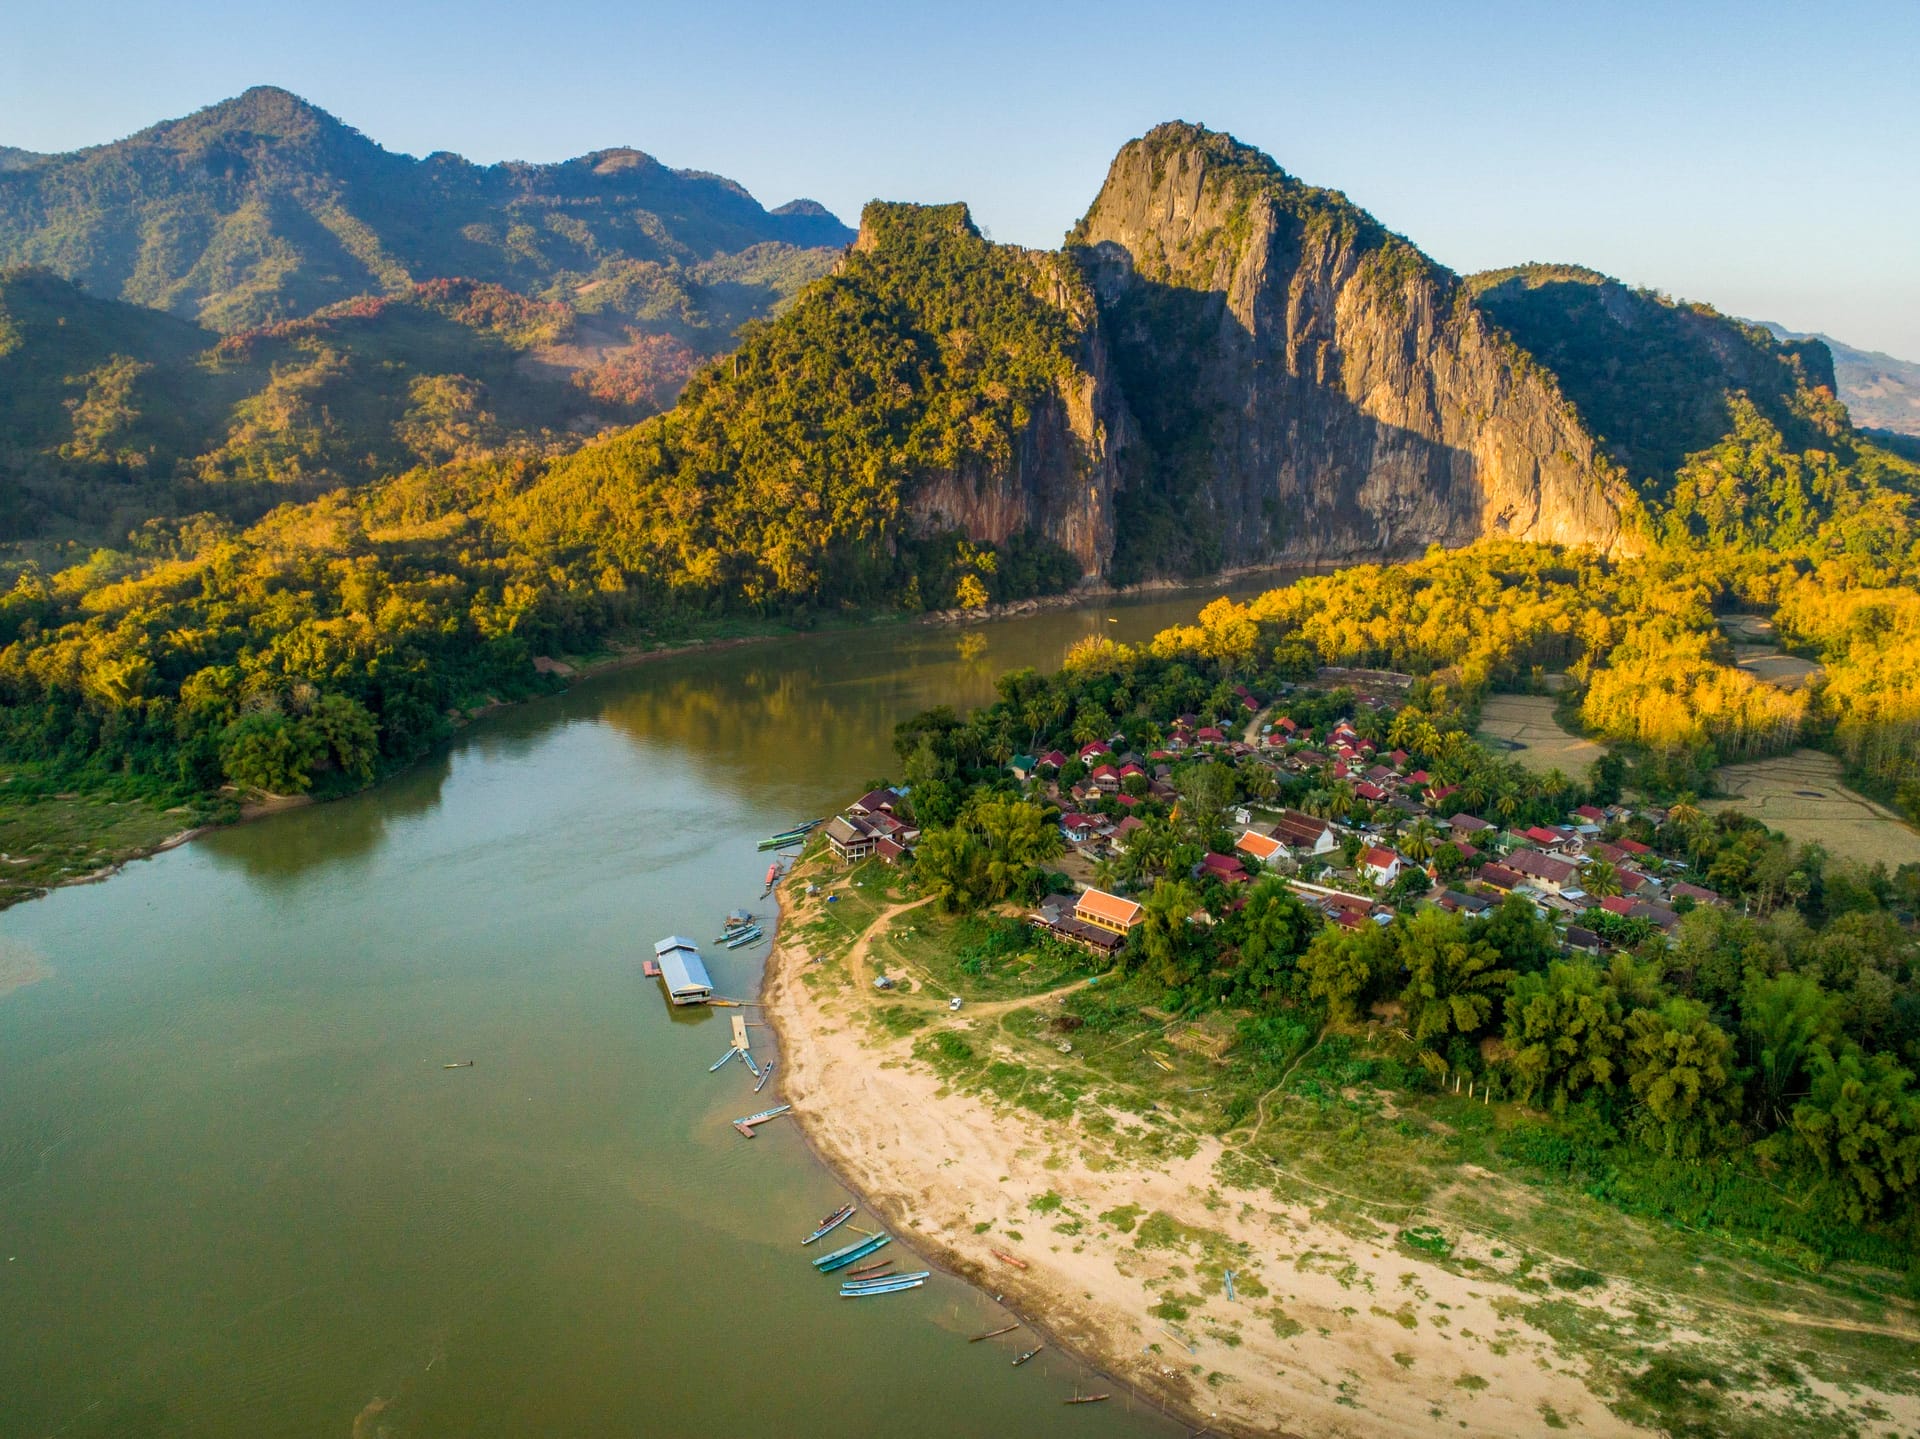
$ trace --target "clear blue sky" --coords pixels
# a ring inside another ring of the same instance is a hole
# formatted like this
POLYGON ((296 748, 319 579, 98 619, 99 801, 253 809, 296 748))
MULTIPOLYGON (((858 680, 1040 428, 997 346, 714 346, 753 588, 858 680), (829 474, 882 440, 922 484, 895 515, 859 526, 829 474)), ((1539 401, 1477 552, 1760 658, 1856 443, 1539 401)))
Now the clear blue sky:
POLYGON ((806 194, 852 219, 865 199, 966 200, 996 239, 1051 246, 1088 204, 1117 145, 1163 119, 1187 118, 1232 131, 1307 180, 1336 187, 1461 271, 1526 260, 1577 261, 1677 295, 1920 360, 1920 0, 1838 3, 1370 3, 1169 5, 1134 3, 682 3, 612 0, 284 5, 258 0, 10 0, 0 18, 0 143, 50 151, 106 141, 266 82, 297 91, 395 150, 546 161, 620 143, 740 180, 769 205, 806 194))

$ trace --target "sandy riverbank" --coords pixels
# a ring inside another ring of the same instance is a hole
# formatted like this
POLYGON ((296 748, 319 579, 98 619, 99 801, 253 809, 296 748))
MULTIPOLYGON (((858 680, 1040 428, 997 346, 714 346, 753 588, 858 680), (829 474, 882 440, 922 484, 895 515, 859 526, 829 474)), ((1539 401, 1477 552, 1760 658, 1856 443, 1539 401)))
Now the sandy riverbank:
MULTIPOLYGON (((912 1038, 884 1038, 862 1016, 872 994, 865 950, 899 905, 828 963, 813 964, 799 929, 826 901, 789 891, 761 997, 780 1041, 780 1084, 811 1144, 880 1217, 940 1263, 1005 1299, 1012 1310, 1116 1378, 1216 1434, 1362 1435, 1521 1434, 1559 1426, 1590 1435, 1637 1434, 1587 1391, 1581 1362, 1514 1317, 1503 1286, 1472 1281, 1380 1239, 1365 1242, 1264 1191, 1223 1186, 1215 1172, 1221 1141, 1199 1135, 1190 1157, 1144 1163, 1121 1160, 1094 1135, 951 1091, 912 1055, 912 1038), (1221 1254, 1235 1271, 1237 1298, 1228 1301, 1216 1274, 1221 1254), (1186 1317, 1176 1323, 1149 1311, 1177 1292, 1186 1317), (1018 1255, 1025 1271, 994 1258, 995 1248, 1018 1255)), ((984 1045, 1007 1007, 1039 1000, 977 1005, 943 1019, 984 1045)))

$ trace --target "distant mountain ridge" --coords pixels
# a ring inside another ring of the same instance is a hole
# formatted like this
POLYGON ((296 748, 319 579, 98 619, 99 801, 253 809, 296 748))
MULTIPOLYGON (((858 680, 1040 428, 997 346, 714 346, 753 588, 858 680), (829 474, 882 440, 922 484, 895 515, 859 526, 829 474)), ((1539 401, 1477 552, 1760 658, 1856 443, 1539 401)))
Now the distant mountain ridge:
POLYGON ((396 291, 432 278, 469 278, 569 302, 611 282, 633 293, 629 314, 643 319, 661 277, 757 250, 764 270, 786 252, 838 250, 854 234, 820 206, 802 200, 769 212, 735 182, 700 171, 670 169, 639 150, 612 147, 555 164, 476 165, 444 151, 419 159, 387 151, 353 128, 287 91, 258 86, 233 99, 112 143, 50 157, 11 151, 0 165, 0 264, 41 264, 101 295, 159 308, 225 332, 294 317, 360 294, 396 291))
POLYGON ((1831 353, 1840 397, 1847 406, 1857 427, 1889 431, 1902 435, 1920 437, 1920 362, 1901 359, 1882 352, 1859 349, 1822 333, 1797 333, 1771 322, 1759 322, 1765 329, 1785 340, 1819 340, 1831 353))

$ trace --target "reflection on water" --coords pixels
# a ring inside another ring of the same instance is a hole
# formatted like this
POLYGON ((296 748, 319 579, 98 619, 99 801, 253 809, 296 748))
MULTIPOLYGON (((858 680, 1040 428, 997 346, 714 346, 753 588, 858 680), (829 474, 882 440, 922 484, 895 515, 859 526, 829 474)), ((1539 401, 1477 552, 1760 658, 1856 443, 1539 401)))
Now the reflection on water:
MULTIPOLYGON (((1090 631, 1136 639, 1196 608, 1191 596, 1100 611, 1055 612, 959 632, 901 625, 662 659, 483 721, 437 758, 374 792, 233 829, 0 916, 0 973, 52 971, 0 1002, 0 1436, 607 1435, 717 1433, 1038 1436, 1055 1432, 1058 1399, 1091 1377, 1052 1350, 1021 1371, 955 1337, 997 1323, 988 1299, 944 1277, 898 1302, 841 1304, 797 1249, 799 1234, 841 1194, 789 1127, 743 1142, 726 1120, 767 1104, 741 1066, 707 1074, 726 1037, 720 1014, 670 1010, 636 965, 659 933, 709 934, 722 913, 759 896, 758 836, 823 812, 892 766, 892 726, 927 704, 977 704, 1004 668, 1053 664, 1090 631)), ((757 984, 760 950, 709 954, 722 993, 757 984)), ((1104 1435, 1174 1432, 1117 1399, 1100 1417, 1104 1435)))

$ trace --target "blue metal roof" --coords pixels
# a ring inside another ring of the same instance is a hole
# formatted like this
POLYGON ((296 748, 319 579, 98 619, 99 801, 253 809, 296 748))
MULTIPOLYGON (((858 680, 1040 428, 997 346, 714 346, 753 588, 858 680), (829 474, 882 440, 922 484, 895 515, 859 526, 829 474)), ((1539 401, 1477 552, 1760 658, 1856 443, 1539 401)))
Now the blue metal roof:
POLYGON ((655 950, 669 993, 676 995, 697 991, 712 992, 712 982, 696 946, 692 941, 680 936, 672 936, 655 944, 655 950))

